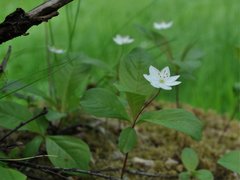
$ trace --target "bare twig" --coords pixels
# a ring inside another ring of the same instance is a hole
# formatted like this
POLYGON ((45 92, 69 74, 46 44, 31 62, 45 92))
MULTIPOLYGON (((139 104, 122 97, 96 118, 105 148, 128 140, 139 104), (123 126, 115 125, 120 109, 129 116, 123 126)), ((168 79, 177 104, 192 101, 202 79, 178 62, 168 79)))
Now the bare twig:
POLYGON ((175 179, 179 176, 175 175, 166 174, 156 173, 157 174, 152 173, 148 173, 143 171, 135 170, 131 170, 127 169, 126 172, 126 173, 136 175, 148 177, 157 178, 171 179, 175 179))
POLYGON ((83 170, 75 168, 64 168, 54 167, 42 165, 40 165, 33 163, 18 161, 4 161, 11 165, 23 166, 39 170, 46 172, 52 171, 50 172, 61 173, 74 173, 87 174, 87 175, 99 177, 104 179, 113 180, 119 180, 119 178, 114 177, 100 173, 99 173, 95 171, 87 170, 83 170))
POLYGON ((58 15, 58 9, 73 1, 74 0, 49 0, 33 9, 29 12, 27 13, 22 9, 21 8, 17 8, 14 12, 8 15, 5 19, 0 25, 0 44, 7 41, 19 36, 23 35, 27 35, 27 30, 31 28, 32 26, 41 24, 42 22, 46 22, 52 18, 53 17, 58 15))
POLYGON ((12 149, 16 147, 20 147, 25 145, 21 142, 16 142, 16 143, 8 145, 2 145, 0 146, 0 150, 3 150, 12 149))
POLYGON ((48 112, 46 107, 44 107, 42 111, 40 113, 26 121, 22 122, 12 130, 9 132, 4 136, 0 139, 0 143, 2 142, 9 136, 15 132, 22 127, 26 125, 36 119, 47 114, 47 112, 48 112))
MULTIPOLYGON (((177 179, 178 176, 173 174, 156 173, 149 173, 142 170, 136 170, 130 169, 126 169, 125 172, 127 174, 135 175, 140 176, 150 177, 153 178, 157 178, 172 179, 177 179)), ((106 169, 96 170, 93 171, 97 172, 116 172, 121 171, 121 168, 104 168, 106 169)))

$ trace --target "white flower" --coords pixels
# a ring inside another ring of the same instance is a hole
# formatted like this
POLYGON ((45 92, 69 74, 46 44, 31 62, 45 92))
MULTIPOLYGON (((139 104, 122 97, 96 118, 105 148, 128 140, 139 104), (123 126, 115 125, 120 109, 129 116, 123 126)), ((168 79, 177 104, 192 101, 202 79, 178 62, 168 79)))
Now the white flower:
POLYGON ((117 36, 113 38, 114 42, 119 45, 129 44, 133 42, 135 40, 133 39, 128 36, 115 35, 117 36))
POLYGON ((181 75, 171 76, 170 75, 170 71, 168 66, 164 68, 160 71, 154 67, 152 66, 150 66, 149 69, 149 75, 145 74, 143 75, 145 79, 149 81, 152 86, 156 88, 161 88, 166 90, 170 90, 173 88, 170 86, 175 86, 181 83, 180 81, 176 81, 180 76, 181 75))
POLYGON ((57 54, 61 54, 65 53, 65 50, 56 48, 57 47, 48 46, 48 50, 53 53, 57 54))
POLYGON ((154 22, 153 27, 154 25, 154 28, 158 30, 167 29, 171 27, 173 23, 172 21, 168 22, 166 22, 162 21, 164 22, 154 22))

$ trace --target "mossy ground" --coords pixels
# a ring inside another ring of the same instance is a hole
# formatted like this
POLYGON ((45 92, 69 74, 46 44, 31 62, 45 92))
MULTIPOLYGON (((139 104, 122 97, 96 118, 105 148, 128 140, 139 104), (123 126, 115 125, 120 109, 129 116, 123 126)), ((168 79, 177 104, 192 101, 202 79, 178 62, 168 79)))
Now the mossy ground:
MULTIPOLYGON (((217 159, 226 152, 233 150, 240 149, 240 125, 239 121, 232 121, 229 127, 224 134, 223 130, 229 122, 229 120, 227 116, 217 114, 213 111, 206 111, 185 105, 183 108, 193 112, 197 117, 203 121, 204 125, 202 140, 198 142, 183 134, 167 128, 146 123, 136 127, 138 135, 138 144, 133 151, 129 153, 129 159, 127 168, 135 171, 153 174, 158 174, 158 177, 152 177, 127 173, 126 176, 130 179, 178 179, 176 176, 181 172, 185 170, 181 162, 180 157, 181 152, 184 147, 191 147, 198 153, 200 162, 198 169, 209 169, 214 175, 215 179, 220 180, 234 180, 238 178, 230 171, 217 164, 217 159), (138 162, 135 157, 143 159, 143 162, 138 162), (222 136, 221 140, 218 139, 222 136)), ((92 131, 84 132, 86 133, 83 138, 88 142, 93 153, 92 169, 101 170, 105 169, 105 173, 115 176, 119 176, 121 167, 123 162, 123 156, 116 147, 119 130, 119 122, 112 120, 102 120, 106 121, 92 131)), ((170 107, 174 107, 174 105, 164 103, 164 108, 170 107)), ((158 104, 150 108, 158 108, 162 106, 158 104)))
MULTIPOLYGON (((180 154, 184 147, 191 147, 198 153, 200 161, 198 169, 208 169, 213 173, 216 180, 238 180, 238 177, 228 170, 217 164, 217 159, 226 152, 233 150, 240 149, 240 124, 238 120, 231 121, 225 134, 222 130, 229 124, 229 117, 220 115, 213 111, 206 111, 186 105, 183 108, 194 113, 199 119, 203 121, 204 125, 202 140, 198 142, 183 134, 167 128, 147 123, 137 126, 136 129, 138 136, 138 143, 132 152, 129 153, 129 157, 127 165, 129 172, 124 175, 129 179, 137 180, 152 179, 177 179, 178 174, 185 170, 180 159, 180 154), (152 177, 148 175, 157 175, 157 177, 152 177), (221 141, 218 139, 222 136, 221 141)), ((76 121, 81 124, 66 129, 60 134, 77 136, 89 144, 92 154, 91 169, 116 177, 119 177, 123 161, 124 155, 118 150, 117 145, 118 137, 120 132, 120 124, 123 129, 127 125, 122 122, 119 124, 119 120, 109 119, 95 119, 87 116, 83 117, 78 117, 76 121)), ((28 168, 21 168, 21 171, 36 177, 43 177, 47 180, 55 180, 62 179, 58 176, 47 174, 40 171, 32 170, 28 168)), ((19 142, 23 145, 32 138, 32 134, 26 133, 17 133, 8 139, 9 143, 19 142)), ((166 108, 175 108, 173 103, 156 103, 147 110, 166 108)), ((45 158, 43 159, 38 159, 31 161, 37 164, 43 164, 50 165, 50 162, 45 158)), ((81 179, 101 179, 91 176, 89 177, 78 177, 69 178, 74 180, 81 179)), ((45 154, 45 148, 43 145, 39 153, 45 154)), ((24 146, 19 146, 20 150, 15 153, 20 152, 24 146)))

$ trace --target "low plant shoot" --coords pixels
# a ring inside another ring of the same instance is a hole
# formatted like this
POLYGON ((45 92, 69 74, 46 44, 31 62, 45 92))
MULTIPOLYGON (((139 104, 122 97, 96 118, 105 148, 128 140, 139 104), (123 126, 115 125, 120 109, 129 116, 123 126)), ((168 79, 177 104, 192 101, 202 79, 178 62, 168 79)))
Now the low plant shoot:
POLYGON ((190 180, 193 178, 199 180, 213 180, 214 178, 211 172, 211 171, 204 169, 197 169, 197 168, 199 164, 199 159, 197 154, 193 149, 189 148, 184 148, 181 154, 181 159, 183 163, 183 164, 187 171, 183 172, 179 174, 179 179, 182 180, 190 180))

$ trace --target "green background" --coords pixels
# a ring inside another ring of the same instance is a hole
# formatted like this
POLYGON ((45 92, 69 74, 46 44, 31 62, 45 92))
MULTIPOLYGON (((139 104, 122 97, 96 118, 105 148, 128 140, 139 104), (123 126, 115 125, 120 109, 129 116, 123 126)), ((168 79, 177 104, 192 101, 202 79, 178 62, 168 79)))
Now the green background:
MULTIPOLYGON (((153 22, 165 20, 174 22, 172 28, 163 31, 163 34, 172 40, 171 44, 175 56, 179 56, 186 45, 192 42, 197 41, 195 48, 201 50, 204 54, 201 67, 195 72, 196 80, 188 80, 182 79, 180 99, 183 102, 207 109, 214 109, 222 113, 232 113, 234 102, 234 97, 232 93, 232 87, 235 82, 240 81, 239 76, 240 58, 236 48, 240 46, 240 40, 239 36, 240 32, 240 15, 239 11, 240 7, 239 0, 203 0, 199 1, 195 0, 157 0, 153 1, 147 0, 82 0, 80 4, 80 12, 77 21, 76 34, 74 38, 72 51, 77 52, 82 52, 90 56, 104 61, 110 64, 114 64, 119 54, 119 47, 113 43, 112 37, 117 34, 127 34, 134 38, 135 42, 125 48, 125 52, 137 46, 144 44, 145 39, 135 26, 140 25, 152 30, 153 22)), ((13 51, 6 75, 7 80, 12 80, 29 75, 47 67, 46 63, 45 42, 45 26, 42 24, 32 28, 28 31, 30 35, 23 37, 17 38, 1 45, 0 50, 0 57, 3 57, 9 44, 13 46, 13 51)), ((64 49, 68 48, 68 24, 66 20, 66 8, 61 8, 59 16, 51 20, 52 27, 55 41, 55 46, 64 49)), ((6 15, 14 11, 17 7, 21 7, 25 10, 28 11, 44 1, 37 0, 31 1, 23 0, 1 0, 0 21, 3 21, 6 15)), ((161 97, 169 101, 174 101, 174 92, 164 92, 161 97)), ((79 0, 75 0, 67 7, 71 12, 75 12, 79 0)), ((167 65, 166 56, 162 56, 157 58, 163 65, 167 65)), ((35 84, 35 86, 40 86, 41 82, 35 84)))

